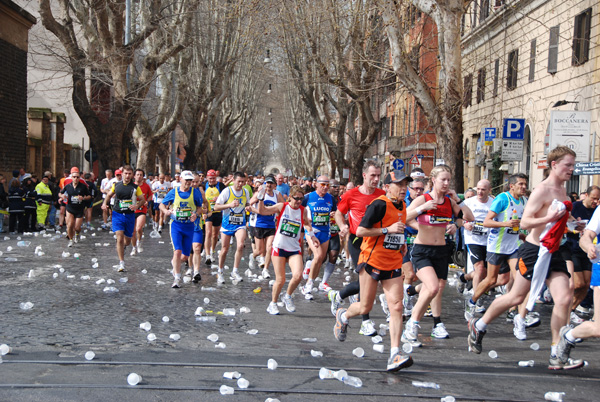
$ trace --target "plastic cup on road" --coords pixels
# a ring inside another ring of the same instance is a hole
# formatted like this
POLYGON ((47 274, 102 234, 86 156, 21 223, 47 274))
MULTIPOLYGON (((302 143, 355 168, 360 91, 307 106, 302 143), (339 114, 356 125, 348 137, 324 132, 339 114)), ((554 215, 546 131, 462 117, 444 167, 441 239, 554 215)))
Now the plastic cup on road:
POLYGON ((148 341, 153 342, 151 341, 155 341, 157 337, 156 336, 154 333, 151 333, 147 335, 147 337, 148 341))
POLYGON ((272 370, 276 370, 278 366, 278 363, 273 359, 269 359, 267 365, 268 369, 272 370))
POLYGON ((94 359, 95 355, 96 354, 92 351, 87 351, 84 356, 86 360, 90 361, 94 359))
POLYGON ((403 352, 408 354, 412 353, 413 349, 412 345, 408 343, 404 343, 402 347, 403 352))
POLYGON ((374 345, 373 346, 373 350, 380 353, 384 353, 385 348, 383 344, 376 344, 374 345))
POLYGON ((225 372, 223 375, 224 378, 231 379, 238 379, 242 376, 241 375, 239 372, 235 371, 233 372, 225 372))
POLYGON ((130 373, 127 378, 127 381, 130 386, 134 386, 139 384, 142 380, 142 376, 141 376, 138 374, 134 373, 130 373))
POLYGON ((489 357, 493 359, 496 359, 498 356, 497 352, 495 350, 491 350, 488 354, 489 357))
POLYGON ((372 338, 371 339, 373 343, 377 344, 382 342, 383 340, 381 336, 377 335, 372 338))
POLYGON ((319 372, 319 375, 320 379, 324 380, 325 379, 331 379, 335 378, 335 373, 331 370, 324 367, 322 367, 319 372))
POLYGON ((321 357, 323 356, 323 352, 315 350, 311 350, 311 356, 314 357, 321 357))
POLYGON ((169 338, 174 341, 177 341, 181 339, 179 338, 181 338, 179 334, 173 333, 175 334, 170 334, 169 338))
POLYGON ((359 358, 362 358, 364 356, 365 352, 363 348, 359 347, 355 348, 352 353, 354 354, 353 355, 359 358))
POLYGON ((171 319, 167 316, 163 316, 162 319, 163 322, 168 323, 170 320, 171 319))
POLYGON ((530 345, 530 349, 534 350, 535 351, 539 350, 540 347, 538 343, 533 343, 530 345))
POLYGON ((216 334, 212 334, 208 336, 207 339, 212 342, 217 342, 219 340, 219 336, 216 334))
POLYGON ((244 389, 248 388, 249 384, 249 381, 244 378, 239 378, 237 382, 237 384, 240 389, 244 389))
POLYGON ((0 344, 0 355, 6 355, 12 352, 12 348, 6 344, 2 344, 1 346, 0 344))
POLYGON ((223 395, 232 395, 234 394, 234 390, 233 388, 226 385, 222 385, 220 388, 220 393, 223 395))

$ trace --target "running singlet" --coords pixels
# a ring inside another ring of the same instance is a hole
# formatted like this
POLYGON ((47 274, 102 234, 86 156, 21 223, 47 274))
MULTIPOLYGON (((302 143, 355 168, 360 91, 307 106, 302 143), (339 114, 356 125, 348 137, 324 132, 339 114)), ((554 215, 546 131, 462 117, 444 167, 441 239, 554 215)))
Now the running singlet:
POLYGON ((153 199, 155 203, 162 203, 163 200, 166 195, 169 191, 171 187, 169 182, 165 182, 161 183, 158 181, 152 184, 152 190, 154 193, 153 199))
POLYGON ((367 206, 375 199, 382 195, 385 195, 385 191, 381 189, 377 189, 371 194, 367 195, 360 192, 358 186, 344 193, 337 207, 337 208, 343 215, 347 215, 350 233, 355 235, 358 227, 365 213, 367 206))
MULTIPOLYGON (((272 229, 275 228, 275 215, 264 215, 256 214, 255 223, 255 227, 272 229)), ((267 193, 265 193, 263 204, 267 207, 275 205, 277 202, 277 194, 279 193, 274 189, 272 197, 267 193)))
MULTIPOLYGON (((450 199, 444 196, 444 200, 442 204, 437 204, 437 209, 429 210, 424 212, 418 216, 417 221, 420 225, 431 226, 435 226, 446 225, 452 222, 453 213, 452 209, 452 205, 450 199)), ((425 202, 432 200, 431 194, 424 194, 425 202)))
POLYGON ((488 213, 493 202, 493 198, 489 197, 486 203, 481 203, 476 196, 464 200, 465 205, 469 207, 474 216, 473 229, 470 231, 466 229, 464 230, 465 242, 467 244, 472 244, 484 246, 487 246, 487 237, 489 229, 483 226, 483 222, 488 213))
MULTIPOLYGON (((214 206, 218 197, 225 187, 222 183, 218 182, 214 185, 211 185, 207 182, 205 186, 205 196, 208 202, 209 202, 210 210, 214 211, 214 206)), ((220 214, 221 211, 218 212, 213 212, 213 214, 220 214)))
POLYGON ((111 191, 114 195, 114 203, 113 210, 120 213, 126 214, 135 212, 128 207, 137 203, 137 199, 143 195, 143 194, 139 186, 130 181, 126 186, 122 181, 120 181, 112 185, 111 191))
MULTIPOLYGON (((144 181, 142 185, 138 186, 141 190, 144 197, 147 202, 151 200, 153 196, 153 194, 151 190, 149 185, 144 181)), ((143 204, 141 208, 135 211, 137 213, 147 214, 147 205, 143 204)))
POLYGON ((239 193, 236 194, 232 186, 223 190, 217 199, 216 204, 224 205, 232 203, 236 199, 240 202, 237 208, 228 208, 223 210, 222 231, 234 231, 246 226, 246 213, 245 208, 250 198, 246 189, 242 188, 239 193))
MULTIPOLYGON (((175 187, 173 191, 174 191, 174 199, 172 208, 173 212, 171 216, 172 220, 181 223, 191 223, 191 215, 195 212, 197 207, 194 198, 194 188, 190 188, 189 194, 186 198, 182 198, 180 194, 180 187, 175 187)), ((201 204, 197 206, 201 206, 201 204)))
POLYGON ((321 198, 316 191, 306 194, 302 203, 303 206, 307 207, 310 220, 314 229, 315 233, 322 233, 326 236, 329 236, 330 232, 330 213, 336 210, 336 202, 331 194, 327 193, 321 198))
MULTIPOLYGON (((511 254, 515 252, 519 246, 519 232, 511 227, 502 227, 500 228, 491 228, 489 232, 487 243, 487 251, 498 254, 511 254)), ((490 207, 490 210, 496 213, 494 220, 498 222, 505 222, 511 220, 516 214, 516 219, 521 219, 524 211, 525 203, 523 199, 517 200, 508 192, 504 192, 497 196, 490 207)))
POLYGON ((292 209, 288 202, 285 202, 282 210, 277 219, 276 233, 273 242, 273 248, 281 249, 290 252, 301 251, 301 229, 303 225, 304 211, 305 207, 301 206, 297 209, 292 209))

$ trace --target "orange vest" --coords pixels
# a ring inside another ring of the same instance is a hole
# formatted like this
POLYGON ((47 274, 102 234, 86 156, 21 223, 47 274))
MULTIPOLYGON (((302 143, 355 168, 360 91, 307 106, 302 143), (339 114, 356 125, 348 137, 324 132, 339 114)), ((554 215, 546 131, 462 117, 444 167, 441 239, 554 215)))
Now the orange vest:
MULTIPOLYGON (((362 242, 361 251, 359 258, 359 263, 367 263, 372 266, 383 271, 389 271, 401 268, 403 259, 401 249, 405 242, 404 234, 388 234, 386 235, 364 237, 362 242)), ((406 223, 406 204, 402 201, 401 211, 385 196, 381 196, 372 201, 381 200, 386 203, 386 210, 384 218, 372 227, 379 228, 388 227, 399 221, 406 223)))

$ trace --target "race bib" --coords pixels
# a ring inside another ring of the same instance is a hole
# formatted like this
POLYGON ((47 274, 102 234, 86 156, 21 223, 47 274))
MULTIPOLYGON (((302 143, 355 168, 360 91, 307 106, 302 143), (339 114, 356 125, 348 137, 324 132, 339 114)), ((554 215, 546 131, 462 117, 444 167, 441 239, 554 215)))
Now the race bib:
POLYGON ((506 232, 508 234, 514 235, 518 235, 519 233, 518 229, 517 231, 513 230, 513 228, 508 228, 506 232))
POLYGON ((313 216, 313 221, 314 225, 319 226, 325 226, 329 224, 329 221, 330 217, 329 213, 315 213, 313 216))
POLYGON ((244 221, 244 217, 243 213, 233 213, 229 215, 229 223, 232 225, 242 225, 244 221))
POLYGON ((429 218, 429 223, 432 225, 436 225, 447 224, 452 222, 452 219, 448 217, 443 217, 430 215, 429 218))
POLYGON ((80 200, 79 200, 78 196, 72 196, 70 200, 70 203, 73 204, 80 204, 80 200))
POLYGON ((190 220, 192 214, 192 210, 188 208, 183 208, 175 211, 175 218, 179 221, 186 221, 190 220))
POLYGON ((487 234, 487 228, 483 226, 483 222, 474 222, 474 224, 473 228, 471 232, 474 235, 483 235, 487 234))
POLYGON ((388 234, 390 233, 386 234, 384 239, 383 246, 385 249, 392 250, 400 250, 401 246, 405 244, 405 237, 403 233, 395 234, 388 234))
POLYGON ((296 237, 299 235, 300 231, 300 224, 297 222, 291 221, 287 219, 283 218, 282 219, 282 220, 280 228, 280 233, 285 236, 290 237, 296 237))
POLYGON ((133 201, 131 200, 119 200, 119 209, 122 210, 129 209, 130 206, 133 205, 133 201))

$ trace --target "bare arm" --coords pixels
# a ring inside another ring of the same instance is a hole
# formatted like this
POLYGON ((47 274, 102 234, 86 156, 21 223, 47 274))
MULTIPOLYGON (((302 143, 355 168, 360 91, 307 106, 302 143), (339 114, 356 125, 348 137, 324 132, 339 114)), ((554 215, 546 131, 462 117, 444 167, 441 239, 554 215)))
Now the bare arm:
POLYGON ((265 206, 263 201, 261 200, 256 203, 257 207, 256 212, 261 215, 273 215, 282 211, 284 203, 278 203, 274 205, 270 206, 265 206))
POLYGON ((598 235, 594 231, 587 229, 583 233, 579 241, 579 245, 582 250, 587 253, 588 259, 594 259, 597 257, 595 245, 593 243, 594 238, 598 235))
POLYGON ((340 210, 336 210, 334 215, 335 221, 338 225, 340 229, 340 235, 342 236, 346 236, 347 232, 348 234, 349 227, 345 220, 344 216, 340 210))
POLYGON ((527 230, 546 225, 547 223, 556 221, 567 211, 564 209, 560 210, 553 210, 548 208, 546 215, 542 217, 537 217, 535 216, 544 206, 548 200, 547 196, 544 192, 542 187, 538 187, 532 194, 527 203, 521 221, 521 228, 527 230))

